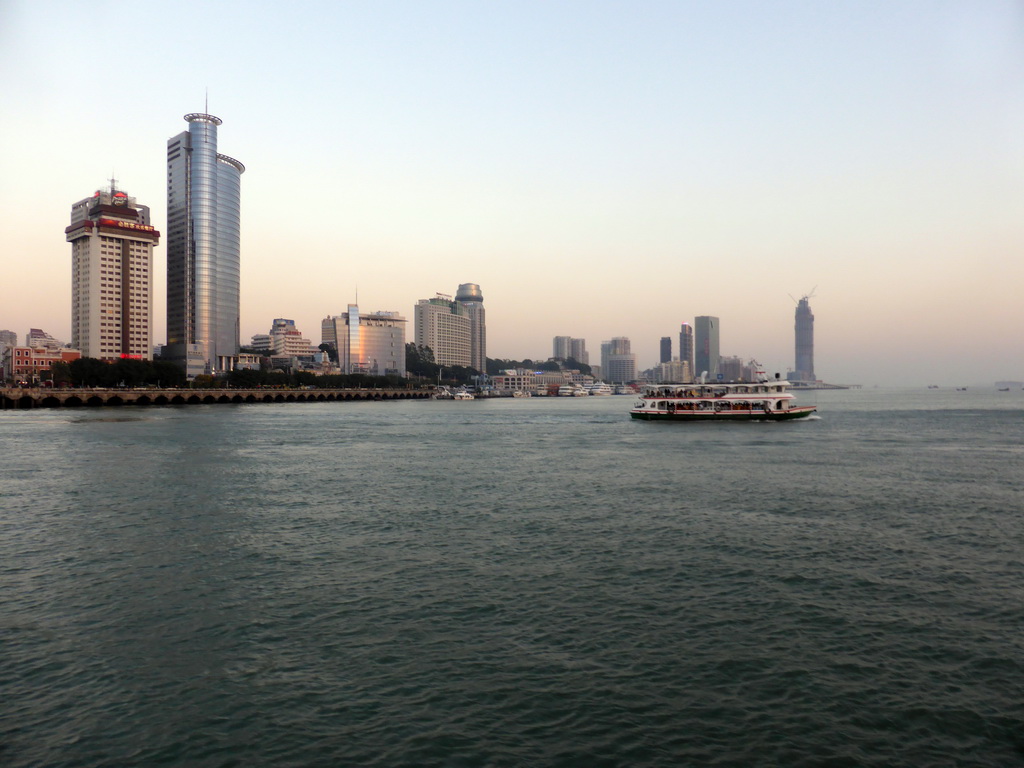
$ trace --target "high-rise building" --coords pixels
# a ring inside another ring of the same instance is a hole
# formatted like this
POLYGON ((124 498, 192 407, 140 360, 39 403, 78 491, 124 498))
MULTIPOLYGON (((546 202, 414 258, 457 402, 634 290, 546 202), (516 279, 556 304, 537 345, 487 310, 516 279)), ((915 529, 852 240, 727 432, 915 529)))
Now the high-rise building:
POLYGON ((567 359, 571 356, 570 347, 572 339, 568 336, 555 336, 553 339, 553 350, 552 357, 559 360, 563 360, 567 359))
POLYGON ((589 355, 586 349, 586 344, 585 339, 579 338, 571 338, 569 346, 569 357, 573 359, 578 363, 585 365, 589 365, 589 355))
POLYGON ((679 335, 679 349, 678 360, 689 364, 689 369, 692 375, 695 367, 694 350, 694 334, 693 327, 689 324, 685 322, 681 324, 681 329, 679 335))
POLYGON ((807 382, 817 381, 814 370, 814 317, 809 304, 809 296, 803 296, 799 301, 795 313, 795 368, 789 378, 796 381, 807 382))
POLYGON ((672 361, 672 341, 671 337, 662 337, 660 341, 660 356, 659 363, 665 363, 672 361))
POLYGON ((405 377, 405 329, 406 319, 396 312, 375 312, 361 315, 358 305, 349 304, 346 312, 338 316, 329 316, 322 321, 322 342, 334 346, 338 354, 339 367, 342 374, 364 373, 372 375, 396 375, 405 377))
POLYGON ((472 360, 472 332, 469 311, 462 302, 452 300, 450 296, 438 293, 434 298, 419 300, 414 310, 414 342, 419 346, 429 347, 433 352, 435 362, 442 366, 457 366, 470 367, 472 360))
POLYGON ((183 365, 190 380, 200 373, 215 373, 230 370, 239 349, 240 297, 240 178, 245 169, 241 162, 218 152, 218 128, 223 120, 205 113, 192 113, 184 116, 188 129, 167 141, 168 191, 167 262, 167 324, 168 342, 163 355, 183 365))
POLYGON ((563 361, 572 359, 581 364, 585 365, 589 365, 589 356, 587 352, 585 339, 566 336, 557 336, 553 338, 553 352, 552 357, 563 361))
POLYGON ((601 344, 601 371, 603 379, 610 383, 624 383, 635 381, 637 376, 636 356, 630 352, 631 342, 627 337, 616 337, 601 344))
POLYGON ((66 229, 66 240, 72 244, 72 347, 80 351, 82 356, 111 361, 123 358, 152 359, 152 291, 153 247, 159 242, 159 232, 151 225, 149 208, 115 187, 113 179, 109 191, 100 191, 72 205, 70 225, 66 229))
POLYGON ((719 328, 719 318, 712 316, 697 316, 695 320, 695 359, 694 376, 699 377, 706 372, 709 380, 715 380, 719 372, 720 345, 719 328))
POLYGON ((482 373, 486 373, 486 318, 483 303, 483 297, 479 284, 467 283, 459 285, 455 298, 465 309, 470 320, 470 366, 482 373))

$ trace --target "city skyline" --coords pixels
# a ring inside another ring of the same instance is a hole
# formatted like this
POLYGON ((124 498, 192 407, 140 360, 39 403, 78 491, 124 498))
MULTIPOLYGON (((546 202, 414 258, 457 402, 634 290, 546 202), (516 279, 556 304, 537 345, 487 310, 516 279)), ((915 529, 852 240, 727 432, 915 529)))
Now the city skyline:
MULTIPOLYGON (((271 317, 289 317, 312 329, 358 289, 361 304, 410 314, 418 298, 470 279, 487 288, 488 356, 513 359, 541 357, 557 332, 591 341, 629 336, 642 369, 657 362, 659 340, 702 313, 722 317, 721 355, 756 356, 770 371, 793 369, 792 295, 817 284, 814 366, 818 378, 839 383, 958 384, 1022 378, 1024 311, 1015 295, 1024 275, 1017 253, 1024 236, 1024 143, 1016 127, 1024 110, 1024 12, 1012 2, 981 2, 967 7, 904 2, 874 8, 738 3, 727 8, 664 2, 643 3, 629 13, 604 3, 481 9, 455 2, 388 11, 311 3, 305 13, 227 2, 209 8, 206 23, 164 35, 160 8, 141 7, 119 18, 126 62, 119 85, 131 102, 96 101, 71 78, 76 40, 105 33, 102 19, 71 3, 58 13, 37 4, 13 2, 0 10, 0 62, 8 81, 0 170, 9 181, 0 192, 0 235, 7 275, 0 285, 0 328, 39 327, 70 341, 71 272, 64 240, 68 204, 112 176, 150 206, 154 226, 167 234, 165 145, 181 115, 204 101, 231 126, 230 151, 249 166, 241 199, 241 339, 264 332, 271 317), (245 17, 248 34, 227 40, 219 31, 245 17), (33 130, 23 131, 14 115, 35 115, 33 130), (182 49, 205 51, 197 60, 182 59, 182 49)), ((154 251, 153 341, 166 342, 165 270, 170 246, 167 237, 154 251)))

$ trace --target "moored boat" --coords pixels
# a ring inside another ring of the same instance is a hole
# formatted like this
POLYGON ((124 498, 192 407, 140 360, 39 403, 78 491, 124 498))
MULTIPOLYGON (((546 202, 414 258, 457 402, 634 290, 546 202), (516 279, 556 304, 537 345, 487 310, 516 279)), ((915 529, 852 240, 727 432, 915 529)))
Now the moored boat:
POLYGON ((773 381, 701 384, 662 384, 646 386, 630 413, 633 419, 676 421, 777 421, 808 417, 816 411, 816 406, 796 405, 794 395, 788 391, 789 383, 777 379, 773 381))

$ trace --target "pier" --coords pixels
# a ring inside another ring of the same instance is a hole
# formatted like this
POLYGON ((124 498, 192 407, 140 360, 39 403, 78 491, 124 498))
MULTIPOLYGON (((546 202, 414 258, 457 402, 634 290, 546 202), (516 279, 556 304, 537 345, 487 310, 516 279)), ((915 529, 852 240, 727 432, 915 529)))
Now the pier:
POLYGON ((46 408, 145 406, 223 404, 379 401, 431 399, 433 389, 277 389, 267 388, 245 389, 194 389, 116 388, 112 389, 11 387, 0 389, 0 410, 46 408))

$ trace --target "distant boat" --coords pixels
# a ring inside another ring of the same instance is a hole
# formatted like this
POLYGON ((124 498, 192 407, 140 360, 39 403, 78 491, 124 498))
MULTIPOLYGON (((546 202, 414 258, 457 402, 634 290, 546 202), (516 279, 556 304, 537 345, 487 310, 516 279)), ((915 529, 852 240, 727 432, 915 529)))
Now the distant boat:
POLYGON ((968 388, 966 387, 957 387, 956 390, 957 392, 967 391, 968 388))
POLYGON ((1007 388, 1001 388, 997 390, 1001 392, 1006 392, 1010 391, 1009 387, 1005 387, 1007 388))
POLYGON ((937 385, 928 385, 928 389, 937 389, 940 387, 937 385))

